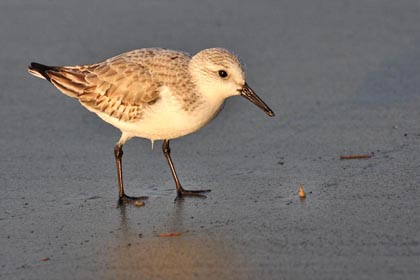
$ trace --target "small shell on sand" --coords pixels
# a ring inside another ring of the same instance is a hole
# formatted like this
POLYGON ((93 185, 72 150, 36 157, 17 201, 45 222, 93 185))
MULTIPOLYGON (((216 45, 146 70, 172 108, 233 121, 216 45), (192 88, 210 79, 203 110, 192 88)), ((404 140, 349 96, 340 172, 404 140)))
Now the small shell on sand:
POLYGON ((299 197, 302 199, 306 198, 306 194, 304 190, 302 185, 300 183, 299 192, 299 197))
POLYGON ((142 201, 138 200, 137 199, 134 203, 135 206, 140 207, 145 206, 145 203, 142 201))

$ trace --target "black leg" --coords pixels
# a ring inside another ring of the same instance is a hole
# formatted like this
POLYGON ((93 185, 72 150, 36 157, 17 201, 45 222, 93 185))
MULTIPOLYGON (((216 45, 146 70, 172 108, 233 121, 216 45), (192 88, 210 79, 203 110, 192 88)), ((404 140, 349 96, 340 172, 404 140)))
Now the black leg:
POLYGON ((137 200, 143 199, 147 199, 148 197, 147 196, 135 197, 127 196, 124 191, 123 183, 122 164, 122 159, 123 153, 122 146, 121 144, 117 144, 114 149, 114 153, 116 161, 117 174, 118 178, 119 198, 119 199, 118 203, 121 204, 125 202, 134 202, 137 200))
POLYGON ((119 196, 119 198, 121 198, 125 195, 124 192, 123 184, 122 165, 122 158, 123 154, 122 145, 118 144, 117 144, 114 149, 114 153, 116 161, 117 174, 118 178, 119 196))
POLYGON ((178 191, 178 196, 186 195, 190 195, 201 196, 202 193, 210 192, 210 190, 185 190, 181 185, 177 175, 171 158, 170 153, 171 152, 169 144, 169 140, 164 140, 162 147, 162 150, 167 160, 176 185, 177 193, 178 191))

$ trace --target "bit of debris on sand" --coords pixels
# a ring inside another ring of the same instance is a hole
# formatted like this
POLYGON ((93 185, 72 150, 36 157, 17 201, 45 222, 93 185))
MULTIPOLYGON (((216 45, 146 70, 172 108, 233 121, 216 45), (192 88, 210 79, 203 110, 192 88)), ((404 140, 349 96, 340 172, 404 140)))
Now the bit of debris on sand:
POLYGON ((303 188, 302 184, 300 184, 299 191, 299 197, 302 199, 306 198, 306 194, 303 188))
POLYGON ((372 158, 372 155, 367 154, 363 154, 361 155, 354 155, 344 156, 340 156, 341 161, 342 160, 357 159, 367 159, 372 158))
POLYGON ((175 232, 171 233, 161 233, 160 232, 159 237, 172 237, 181 236, 181 233, 179 232, 175 232))
POLYGON ((138 200, 137 199, 134 203, 135 206, 140 207, 145 206, 145 203, 142 201, 138 200))

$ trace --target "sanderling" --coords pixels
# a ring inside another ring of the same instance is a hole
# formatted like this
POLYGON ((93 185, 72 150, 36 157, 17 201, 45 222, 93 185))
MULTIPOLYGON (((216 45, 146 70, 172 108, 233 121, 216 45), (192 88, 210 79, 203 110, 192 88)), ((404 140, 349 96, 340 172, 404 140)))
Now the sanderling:
POLYGON ((124 53, 96 64, 73 66, 48 66, 32 62, 28 69, 29 73, 49 81, 63 93, 78 100, 86 109, 97 114, 100 118, 121 130, 122 134, 114 149, 117 169, 120 202, 136 200, 143 197, 130 197, 124 193, 122 168, 123 144, 135 136, 152 140, 163 140, 162 150, 167 160, 175 182, 178 195, 197 195, 210 190, 186 190, 181 186, 170 155, 170 140, 195 132, 211 121, 220 111, 225 100, 229 97, 239 95, 243 96, 266 112, 270 116, 274 116, 273 112, 255 93, 246 83, 244 70, 237 56, 225 49, 219 48, 204 49, 193 56, 183 52, 157 48, 145 48, 124 53))

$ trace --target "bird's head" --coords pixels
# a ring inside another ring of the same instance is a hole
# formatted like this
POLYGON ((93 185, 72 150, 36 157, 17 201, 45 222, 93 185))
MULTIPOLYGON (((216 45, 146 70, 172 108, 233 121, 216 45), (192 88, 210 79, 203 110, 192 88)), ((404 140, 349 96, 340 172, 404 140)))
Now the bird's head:
POLYGON ((241 63, 237 56, 225 49, 221 48, 212 48, 201 51, 192 57, 189 66, 190 73, 199 91, 209 99, 217 102, 224 101, 226 98, 237 95, 241 95, 262 109, 270 116, 274 116, 273 112, 255 93, 247 84, 245 78, 245 74, 241 63))

